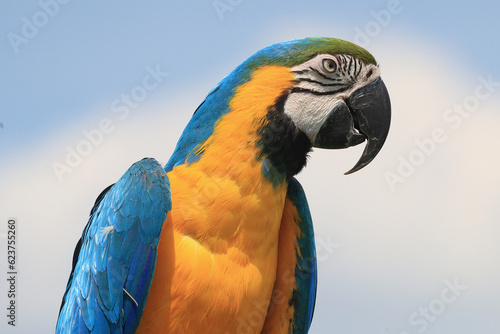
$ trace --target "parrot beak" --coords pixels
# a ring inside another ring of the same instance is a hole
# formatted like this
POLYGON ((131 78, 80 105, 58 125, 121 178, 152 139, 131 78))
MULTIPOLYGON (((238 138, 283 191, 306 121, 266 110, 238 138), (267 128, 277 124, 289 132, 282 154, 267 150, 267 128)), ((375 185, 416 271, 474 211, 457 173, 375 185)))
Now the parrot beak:
POLYGON ((381 149, 387 137, 390 125, 391 113, 391 108, 389 95, 385 85, 380 77, 373 82, 358 90, 352 93, 350 97, 345 101, 357 119, 360 132, 367 137, 367 144, 362 155, 354 167, 344 174, 350 174, 359 170, 369 164, 375 157, 381 149))
POLYGON ((336 105, 320 129, 314 141, 313 146, 321 148, 327 148, 331 149, 340 148, 345 148, 359 144, 367 138, 367 144, 360 159, 352 169, 345 173, 346 175, 356 172, 370 163, 375 157, 381 149, 387 137, 390 125, 391 113, 390 101, 388 92, 381 78, 377 78, 376 80, 361 88, 355 91, 344 101, 336 105))

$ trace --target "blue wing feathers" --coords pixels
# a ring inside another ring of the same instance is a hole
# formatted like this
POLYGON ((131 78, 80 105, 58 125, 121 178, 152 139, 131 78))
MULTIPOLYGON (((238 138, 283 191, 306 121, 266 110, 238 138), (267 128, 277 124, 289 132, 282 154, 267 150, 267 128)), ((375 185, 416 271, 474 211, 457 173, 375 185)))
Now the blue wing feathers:
MULTIPOLYGON (((134 295, 139 296, 147 294, 151 283, 156 261, 156 255, 154 251, 150 250, 146 261, 141 261, 138 257, 134 257, 131 267, 131 272, 134 272, 134 275, 129 275, 125 287, 128 292, 134 295)), ((137 326, 133 319, 140 319, 140 315, 142 312, 143 308, 138 308, 134 301, 133 301, 127 296, 124 303, 124 312, 126 320, 124 333, 134 333, 137 326)))
POLYGON ((313 317, 316 294, 317 280, 317 265, 313 225, 306 197, 303 189, 298 181, 293 177, 289 183, 287 195, 296 207, 298 214, 296 221, 301 231, 301 235, 297 239, 297 244, 298 248, 297 255, 297 266, 295 269, 295 276, 297 287, 293 294, 292 299, 294 306, 293 333, 306 333, 310 326, 313 317))
POLYGON ((167 177, 161 165, 153 159, 146 158, 132 165, 117 183, 107 188, 99 195, 91 212, 91 216, 77 245, 73 261, 73 268, 63 300, 56 330, 57 333, 130 333, 135 331, 140 321, 153 275, 159 238, 163 224, 171 207, 170 185, 167 177))

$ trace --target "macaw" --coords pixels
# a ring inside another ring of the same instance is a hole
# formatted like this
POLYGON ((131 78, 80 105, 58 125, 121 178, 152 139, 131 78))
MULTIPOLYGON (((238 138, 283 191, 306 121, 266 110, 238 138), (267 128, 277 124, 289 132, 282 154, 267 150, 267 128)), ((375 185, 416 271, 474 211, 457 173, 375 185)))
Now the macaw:
POLYGON ((391 114, 390 99, 374 57, 365 49, 346 41, 330 38, 305 38, 272 45, 254 54, 221 81, 208 95, 193 114, 165 168, 152 158, 146 158, 132 165, 118 181, 104 190, 98 197, 74 253, 72 269, 62 303, 56 329, 58 333, 307 333, 312 320, 316 295, 317 267, 312 220, 303 188, 294 176, 304 167, 312 147, 331 149, 347 148, 368 141, 361 157, 349 173, 355 172, 370 163, 380 150, 388 134, 391 114))

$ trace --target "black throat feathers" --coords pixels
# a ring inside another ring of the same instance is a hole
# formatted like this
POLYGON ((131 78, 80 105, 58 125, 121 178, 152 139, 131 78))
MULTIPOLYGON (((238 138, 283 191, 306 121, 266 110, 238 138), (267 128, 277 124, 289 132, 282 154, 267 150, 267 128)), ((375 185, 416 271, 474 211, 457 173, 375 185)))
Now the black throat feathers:
POLYGON ((287 181, 300 172, 307 162, 308 154, 311 150, 312 146, 310 141, 306 134, 297 127, 289 116, 284 113, 284 106, 288 93, 280 96, 274 105, 269 108, 266 118, 266 123, 259 129, 258 133, 260 138, 256 146, 261 149, 260 159, 264 160, 267 159, 269 163, 268 175, 273 179, 285 177, 287 181))

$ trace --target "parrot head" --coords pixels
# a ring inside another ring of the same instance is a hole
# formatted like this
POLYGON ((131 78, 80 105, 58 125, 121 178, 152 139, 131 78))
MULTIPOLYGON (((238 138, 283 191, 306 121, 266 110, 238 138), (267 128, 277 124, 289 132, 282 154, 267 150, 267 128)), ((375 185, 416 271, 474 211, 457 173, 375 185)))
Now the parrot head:
MULTIPOLYGON (((380 70, 373 56, 363 48, 346 41, 330 38, 306 38, 276 44, 259 51, 244 62, 218 84, 198 108, 183 134, 171 159, 167 165, 167 170, 178 164, 198 160, 205 150, 198 149, 213 133, 214 129, 229 114, 238 110, 265 109, 265 114, 255 112, 253 123, 261 124, 257 130, 259 137, 256 144, 262 150, 262 160, 268 159, 276 166, 282 165, 288 178, 299 172, 305 165, 308 153, 312 147, 331 149, 347 148, 368 141, 359 161, 345 175, 357 171, 371 162, 382 148, 389 131, 391 112, 389 95, 380 75, 380 70), (265 103, 265 108, 259 105, 265 103)), ((242 125, 240 131, 246 130, 242 125)))
POLYGON ((328 53, 316 54, 306 61, 291 67, 297 82, 290 92, 284 106, 284 111, 293 121, 308 137, 313 147, 332 149, 345 148, 360 144, 366 140, 367 144, 360 159, 352 169, 345 174, 352 173, 362 168, 372 161, 381 149, 388 134, 391 115, 390 99, 386 88, 380 76, 380 70, 373 58, 368 52, 359 47, 344 41, 337 41, 336 44, 342 45, 345 49, 340 52, 331 48, 328 53))

